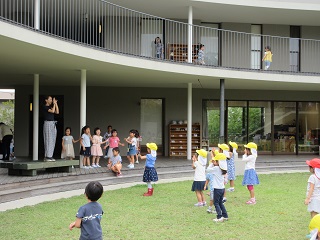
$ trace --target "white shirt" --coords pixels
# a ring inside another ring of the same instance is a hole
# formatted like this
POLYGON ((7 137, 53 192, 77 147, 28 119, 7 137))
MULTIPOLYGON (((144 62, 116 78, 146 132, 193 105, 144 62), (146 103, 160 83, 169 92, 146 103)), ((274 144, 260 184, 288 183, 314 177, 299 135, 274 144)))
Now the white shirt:
POLYGON ((312 195, 311 198, 320 198, 320 180, 314 175, 316 174, 312 174, 309 178, 308 180, 307 191, 307 196, 310 188, 310 183, 314 184, 314 190, 312 195))
POLYGON ((222 175, 222 171, 219 166, 215 166, 212 164, 210 164, 207 169, 207 172, 213 174, 213 178, 212 185, 214 189, 223 189, 225 188, 224 181, 224 175, 222 175))
POLYGON ((242 160, 246 162, 245 169, 246 170, 251 169, 255 169, 256 156, 255 155, 251 155, 247 156, 248 155, 244 154, 242 160))
POLYGON ((205 166, 202 165, 199 161, 195 161, 194 163, 195 169, 194 181, 206 181, 205 166))
POLYGON ((134 136, 131 140, 131 142, 132 146, 136 146, 137 144, 137 138, 135 137, 134 136))

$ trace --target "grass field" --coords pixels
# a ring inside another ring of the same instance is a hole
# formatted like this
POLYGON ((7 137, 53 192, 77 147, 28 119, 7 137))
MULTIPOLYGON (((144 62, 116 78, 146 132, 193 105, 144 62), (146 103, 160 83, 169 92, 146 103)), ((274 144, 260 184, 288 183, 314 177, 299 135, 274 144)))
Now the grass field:
MULTIPOLYGON (((193 207, 196 200, 195 194, 191 190, 192 181, 179 182, 167 184, 155 184, 154 196, 150 197, 141 196, 147 189, 145 185, 138 185, 130 188, 104 192, 103 196, 99 201, 103 207, 104 213, 102 224, 104 239, 227 239, 231 240, 242 239, 248 240, 267 239, 304 239, 308 231, 310 216, 304 203, 308 173, 293 173, 289 174, 259 175, 261 184, 255 187, 257 203, 256 205, 246 205, 245 203, 249 198, 249 194, 245 186, 241 186, 242 176, 236 180, 236 192, 228 193, 226 206, 229 216, 229 221, 215 224, 212 220, 216 215, 206 213, 206 207, 193 207)), ((75 215, 79 207, 87 202, 84 195, 40 204, 33 207, 26 207, 0 213, 1 224, 0 239, 46 240, 61 239, 79 239, 81 229, 68 230, 69 223, 75 220, 75 215)))

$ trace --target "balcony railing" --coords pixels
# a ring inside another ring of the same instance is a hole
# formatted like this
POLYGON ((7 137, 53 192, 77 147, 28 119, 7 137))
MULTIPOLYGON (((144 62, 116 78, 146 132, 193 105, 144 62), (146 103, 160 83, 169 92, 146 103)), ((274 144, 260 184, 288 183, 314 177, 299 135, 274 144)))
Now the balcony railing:
POLYGON ((1 20, 27 27, 34 30, 80 44, 91 46, 103 50, 140 57, 184 64, 196 64, 208 67, 215 67, 256 71, 264 70, 264 65, 262 61, 265 46, 270 46, 273 53, 273 61, 268 71, 274 71, 287 73, 320 74, 320 41, 316 40, 273 36, 237 32, 202 26, 191 25, 181 22, 161 18, 129 9, 101 0, 0 0, 0 16, 1 20), (198 53, 200 44, 205 44, 204 64, 198 61, 198 53), (188 36, 190 29, 192 33, 192 48, 189 52, 191 55, 188 63, 188 36), (155 40, 156 36, 161 39, 161 44, 156 47, 155 40))

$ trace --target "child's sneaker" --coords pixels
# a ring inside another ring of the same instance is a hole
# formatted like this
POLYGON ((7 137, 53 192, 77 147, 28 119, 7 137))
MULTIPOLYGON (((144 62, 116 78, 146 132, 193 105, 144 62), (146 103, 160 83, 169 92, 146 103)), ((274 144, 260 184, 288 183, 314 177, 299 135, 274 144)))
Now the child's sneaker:
POLYGON ((101 166, 98 164, 96 164, 96 167, 100 168, 101 166))
POLYGON ((117 177, 122 177, 122 174, 121 173, 117 173, 117 177))
POLYGON ((133 169, 134 169, 134 164, 130 164, 128 167, 128 168, 133 169))
POLYGON ((87 169, 93 169, 93 167, 89 165, 88 167, 87 165, 87 169))
POLYGON ((225 204, 223 203, 227 202, 227 198, 225 197, 223 197, 222 203, 225 204))
POLYGON ((93 168, 97 167, 96 164, 93 163, 92 165, 92 169, 93 168))
POLYGON ((256 204, 256 200, 253 198, 252 198, 245 203, 251 205, 252 205, 256 204))
POLYGON ((208 213, 212 213, 212 207, 208 207, 207 212, 208 213))
POLYGON ((139 164, 139 161, 137 160, 136 159, 135 163, 139 164))
POLYGON ((196 207, 202 207, 203 205, 203 203, 201 202, 199 202, 193 205, 196 207))
POLYGON ((224 220, 224 218, 222 216, 221 218, 217 219, 219 218, 213 219, 214 222, 223 222, 224 220))
POLYGON ((230 188, 226 190, 229 192, 234 192, 236 190, 234 188, 230 188))
POLYGON ((202 201, 203 206, 206 206, 207 204, 205 200, 203 203, 202 201))

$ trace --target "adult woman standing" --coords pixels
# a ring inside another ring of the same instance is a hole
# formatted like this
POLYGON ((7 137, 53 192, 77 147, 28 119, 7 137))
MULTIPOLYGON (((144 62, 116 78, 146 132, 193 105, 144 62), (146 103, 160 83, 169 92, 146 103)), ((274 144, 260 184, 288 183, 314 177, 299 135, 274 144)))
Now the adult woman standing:
POLYGON ((45 104, 43 108, 44 123, 43 128, 44 143, 45 153, 45 161, 55 161, 55 159, 53 159, 53 154, 55 146, 56 138, 57 135, 56 122, 54 119, 54 114, 59 114, 59 108, 57 102, 57 100, 51 96, 47 96, 45 100, 45 104))

